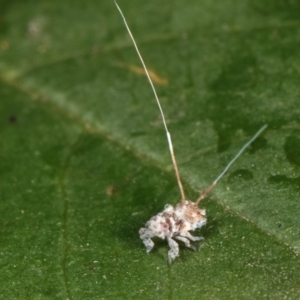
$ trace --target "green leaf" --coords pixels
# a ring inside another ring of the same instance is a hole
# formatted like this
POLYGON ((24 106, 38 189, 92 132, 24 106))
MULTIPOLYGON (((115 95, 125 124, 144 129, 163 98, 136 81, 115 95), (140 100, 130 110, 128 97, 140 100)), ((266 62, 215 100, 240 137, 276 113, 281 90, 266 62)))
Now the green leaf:
POLYGON ((165 241, 155 239, 155 248, 148 256, 138 234, 139 228, 168 203, 176 204, 180 198, 172 167, 160 114, 135 52, 113 1, 3 1, 1 5, 0 26, 0 170, 1 174, 0 189, 0 290, 3 299, 200 299, 298 299, 300 295, 299 165, 300 121, 299 94, 299 4, 295 1, 195 1, 140 1, 120 2, 148 67, 156 76, 155 82, 173 139, 176 154, 187 195, 192 200, 215 179, 241 147, 263 124, 268 123, 269 127, 238 160, 201 205, 207 209, 208 225, 200 231, 206 241, 197 243, 199 250, 195 252, 180 246, 180 255, 171 266, 167 264, 167 245, 165 241))

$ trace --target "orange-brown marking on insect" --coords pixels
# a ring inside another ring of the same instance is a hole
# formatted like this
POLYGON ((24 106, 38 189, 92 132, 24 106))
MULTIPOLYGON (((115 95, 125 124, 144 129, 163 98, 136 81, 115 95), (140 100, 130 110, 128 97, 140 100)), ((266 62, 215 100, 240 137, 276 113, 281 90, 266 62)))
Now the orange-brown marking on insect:
POLYGON ((184 204, 186 205, 186 209, 184 215, 185 219, 193 223, 197 222, 197 220, 203 220, 207 219, 201 214, 202 209, 201 211, 194 203, 187 203, 189 204, 184 204))

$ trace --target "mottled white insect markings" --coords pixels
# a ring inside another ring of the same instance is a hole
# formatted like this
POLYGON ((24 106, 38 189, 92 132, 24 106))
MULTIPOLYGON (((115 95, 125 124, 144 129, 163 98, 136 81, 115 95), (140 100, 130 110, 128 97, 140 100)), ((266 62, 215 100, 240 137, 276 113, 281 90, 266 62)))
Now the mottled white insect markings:
POLYGON ((170 133, 169 133, 162 108, 155 89, 148 71, 124 16, 116 1, 114 0, 115 4, 123 19, 126 28, 130 36, 148 79, 152 89, 160 111, 165 129, 170 152, 177 180, 181 195, 181 202, 174 206, 167 204, 162 212, 153 217, 146 223, 144 227, 139 230, 140 237, 146 247, 147 254, 153 249, 154 245, 152 238, 157 237, 167 240, 170 248, 168 252, 168 260, 170 264, 179 254, 179 247, 175 239, 183 242, 188 247, 194 250, 196 250, 195 246, 191 245, 190 241, 198 241, 204 238, 201 236, 194 236, 190 234, 190 232, 205 225, 207 221, 205 209, 200 209, 198 206, 201 200, 204 199, 226 172, 233 163, 242 153, 265 129, 268 125, 265 125, 249 140, 229 163, 222 172, 216 179, 199 197, 195 202, 186 199, 177 164, 174 152, 170 133))

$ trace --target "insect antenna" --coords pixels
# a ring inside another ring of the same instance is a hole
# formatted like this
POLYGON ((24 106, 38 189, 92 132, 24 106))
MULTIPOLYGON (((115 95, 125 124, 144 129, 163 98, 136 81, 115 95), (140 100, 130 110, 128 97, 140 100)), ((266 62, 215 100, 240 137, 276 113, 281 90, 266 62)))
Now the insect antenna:
POLYGON ((180 191, 181 195, 181 199, 182 203, 186 199, 182 183, 181 181, 177 163, 176 160, 170 133, 167 126, 163 111, 158 97, 154 86, 143 59, 140 53, 137 45, 129 27, 122 11, 116 1, 114 0, 116 6, 120 13, 122 17, 126 28, 135 48, 141 62, 145 71, 147 77, 152 89, 159 108, 162 118, 166 133, 170 152, 175 172, 176 177, 180 191))
POLYGON ((225 168, 221 173, 213 182, 204 192, 203 191, 197 200, 196 200, 195 204, 198 205, 201 200, 207 197, 208 194, 213 188, 217 183, 224 175, 230 167, 235 161, 244 151, 262 132, 266 129, 268 125, 266 123, 264 126, 260 128, 258 132, 245 144, 231 161, 229 162, 225 168))

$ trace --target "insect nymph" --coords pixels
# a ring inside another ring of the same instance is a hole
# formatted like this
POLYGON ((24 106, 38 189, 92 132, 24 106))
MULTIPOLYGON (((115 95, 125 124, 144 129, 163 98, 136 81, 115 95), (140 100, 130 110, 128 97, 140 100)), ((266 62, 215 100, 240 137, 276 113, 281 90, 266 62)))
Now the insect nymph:
POLYGON ((148 71, 124 16, 115 0, 115 4, 119 11, 123 19, 126 28, 130 36, 137 53, 143 66, 144 70, 152 89, 160 111, 165 129, 168 143, 177 181, 181 195, 181 201, 175 206, 167 204, 162 212, 153 217, 146 223, 144 227, 139 230, 140 237, 146 247, 147 254, 153 249, 154 245, 152 238, 156 237, 167 240, 170 248, 168 252, 168 260, 170 264, 179 254, 179 245, 175 240, 181 241, 188 247, 196 251, 196 246, 191 245, 190 241, 198 241, 204 238, 201 236, 193 236, 190 232, 205 225, 207 221, 205 209, 200 209, 198 206, 201 200, 204 199, 226 172, 232 164, 242 153, 260 134, 268 125, 265 125, 245 144, 237 154, 229 163, 222 172, 216 179, 199 197, 194 203, 186 198, 180 177, 178 168, 174 152, 170 133, 169 133, 162 108, 155 89, 148 71))

